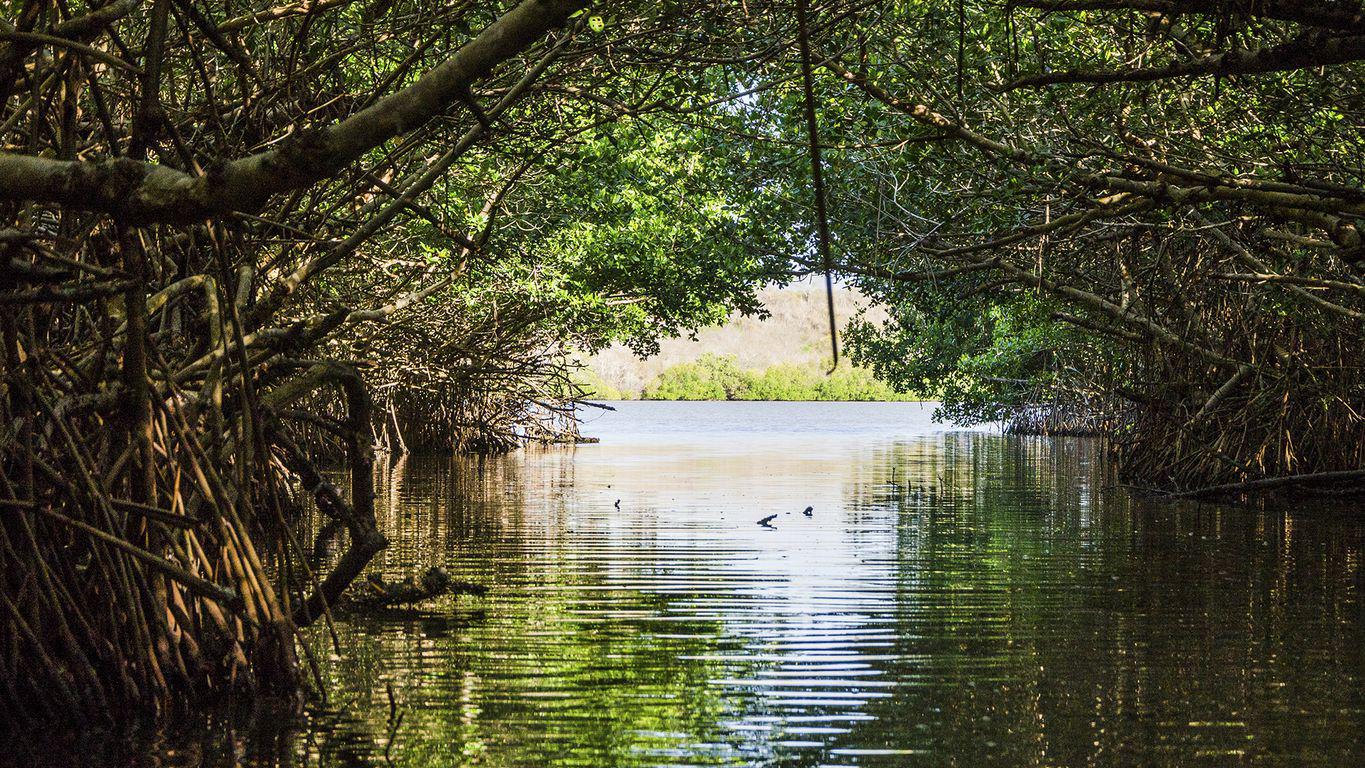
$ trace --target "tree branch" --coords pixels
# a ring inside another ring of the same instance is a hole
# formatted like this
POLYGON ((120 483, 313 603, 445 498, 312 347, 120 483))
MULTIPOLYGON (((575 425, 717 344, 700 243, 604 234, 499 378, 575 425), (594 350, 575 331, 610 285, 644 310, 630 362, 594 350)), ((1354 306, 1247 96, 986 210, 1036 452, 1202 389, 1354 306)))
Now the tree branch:
POLYGON ((130 223, 179 222, 218 217, 236 211, 254 212, 275 194, 306 188, 334 174, 369 151, 443 113, 469 87, 501 63, 521 53, 548 32, 563 25, 568 16, 587 5, 583 0, 524 0, 449 57, 410 86, 327 128, 299 134, 275 149, 222 164, 199 177, 166 167, 125 158, 96 161, 66 161, 0 152, 0 200, 56 203, 73 208, 111 213, 130 223))
POLYGON ((1187 76, 1219 76, 1260 74, 1344 64, 1365 58, 1365 35, 1334 37, 1313 34, 1302 36, 1275 46, 1249 50, 1234 50, 1160 67, 1110 71, 1088 71, 1072 70, 1027 76, 1005 85, 1006 90, 1062 84, 1096 84, 1148 82, 1187 76))
POLYGON ((1166 14, 1189 13, 1222 16, 1228 13, 1236 13, 1250 17, 1288 21, 1304 25, 1347 31, 1365 32, 1365 11, 1358 2, 1339 0, 1323 2, 1306 2, 1302 0, 1244 0, 1240 4, 1219 0, 1017 0, 1013 5, 1053 12, 1101 10, 1130 10, 1166 14))

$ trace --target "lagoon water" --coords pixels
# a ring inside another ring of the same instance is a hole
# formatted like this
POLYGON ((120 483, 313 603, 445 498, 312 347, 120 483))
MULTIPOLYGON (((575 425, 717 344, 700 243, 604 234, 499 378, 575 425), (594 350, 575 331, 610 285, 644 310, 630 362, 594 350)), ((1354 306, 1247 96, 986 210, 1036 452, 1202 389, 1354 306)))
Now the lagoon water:
POLYGON ((410 458, 392 467, 381 486, 382 524, 394 542, 375 567, 397 577, 437 564, 492 591, 424 609, 338 621, 339 655, 321 635, 317 647, 331 698, 296 726, 235 732, 225 753, 221 725, 163 748, 164 763, 181 764, 472 766, 1360 765, 1365 761, 1365 518, 1354 510, 1273 510, 1143 502, 1115 485, 1096 441, 1018 438, 933 424, 931 404, 631 403, 585 414, 598 444, 527 450, 496 458, 410 458))

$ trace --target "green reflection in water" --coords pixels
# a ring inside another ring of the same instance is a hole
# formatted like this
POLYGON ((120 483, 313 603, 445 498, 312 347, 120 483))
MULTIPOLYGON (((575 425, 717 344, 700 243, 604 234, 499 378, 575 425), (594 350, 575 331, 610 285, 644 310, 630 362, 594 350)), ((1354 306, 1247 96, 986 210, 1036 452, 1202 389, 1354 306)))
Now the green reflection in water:
MULTIPOLYGON (((266 764, 383 765, 416 766, 899 765, 1351 765, 1365 759, 1365 618, 1362 614, 1362 522, 1348 510, 1289 511, 1143 503, 1111 484, 1097 444, 1078 440, 1029 440, 976 432, 870 436, 856 428, 788 434, 741 409, 725 411, 729 426, 700 434, 631 433, 598 445, 524 452, 493 459, 416 459, 393 466, 381 485, 384 526, 395 543, 375 568, 396 577, 436 564, 494 589, 485 599, 460 598, 425 610, 339 620, 340 656, 319 633, 316 646, 333 699, 291 730, 262 729, 231 737, 238 751, 266 764), (403 718, 390 744, 390 686, 403 718), (754 525, 758 518, 775 513, 774 531, 754 525)), ((213 726, 201 746, 178 745, 170 763, 221 763, 223 727, 213 726)), ((630 404, 647 409, 688 408, 695 419, 715 419, 714 404, 630 404)))

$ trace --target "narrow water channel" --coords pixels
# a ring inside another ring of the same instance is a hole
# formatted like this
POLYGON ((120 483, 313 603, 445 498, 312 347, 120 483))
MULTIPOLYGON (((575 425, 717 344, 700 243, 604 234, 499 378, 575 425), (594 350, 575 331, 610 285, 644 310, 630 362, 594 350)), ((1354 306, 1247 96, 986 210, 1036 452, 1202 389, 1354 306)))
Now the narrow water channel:
POLYGON ((497 458, 411 458, 394 466, 381 486, 382 523, 394 542, 376 567, 396 577, 437 564, 492 591, 420 611, 344 619, 337 624, 341 654, 319 637, 319 655, 332 698, 285 734, 236 734, 226 755, 220 734, 180 743, 163 756, 169 764, 218 764, 236 758, 283 765, 511 766, 1360 765, 1365 758, 1365 517, 1355 508, 1270 510, 1143 502, 1114 485, 1098 445, 1092 441, 1025 439, 934 425, 930 406, 904 404, 631 403, 587 415, 598 444, 528 450, 497 458))

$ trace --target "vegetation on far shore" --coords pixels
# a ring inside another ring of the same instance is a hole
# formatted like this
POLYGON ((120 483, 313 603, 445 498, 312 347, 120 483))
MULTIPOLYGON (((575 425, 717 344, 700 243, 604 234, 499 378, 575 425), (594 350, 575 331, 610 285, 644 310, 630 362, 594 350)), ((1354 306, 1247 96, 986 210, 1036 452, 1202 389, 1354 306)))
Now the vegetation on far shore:
POLYGON ((605 381, 589 368, 581 369, 576 382, 589 397, 607 400, 674 400, 705 401, 734 400, 757 401, 915 401, 925 399, 917 393, 902 393, 880 380, 868 369, 844 363, 831 373, 826 366, 787 363, 756 370, 742 368, 735 356, 706 353, 694 361, 674 364, 660 373, 641 390, 620 389, 605 381))

